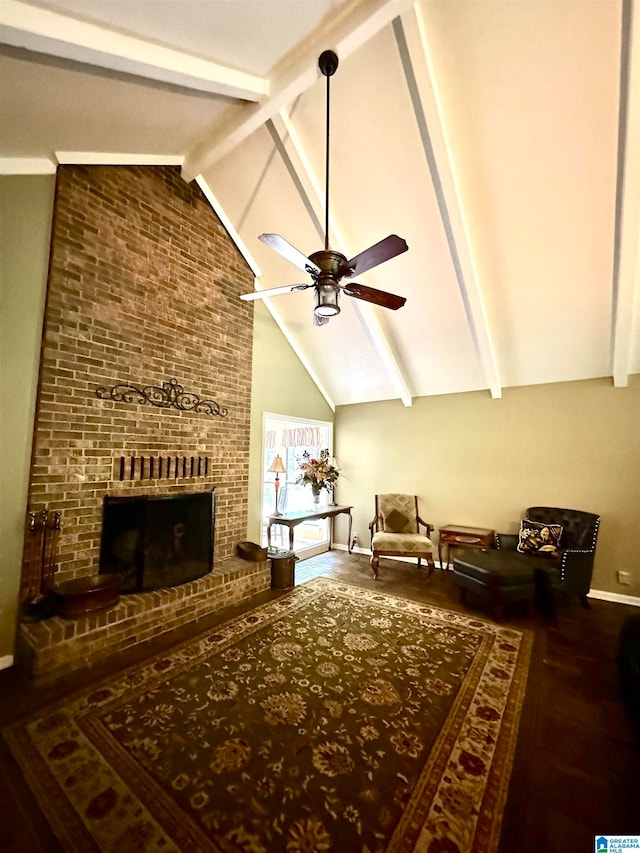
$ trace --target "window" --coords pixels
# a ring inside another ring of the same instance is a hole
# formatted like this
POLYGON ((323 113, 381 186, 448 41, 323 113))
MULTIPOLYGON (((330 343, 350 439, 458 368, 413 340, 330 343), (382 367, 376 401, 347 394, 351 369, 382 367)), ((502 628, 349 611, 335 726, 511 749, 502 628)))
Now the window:
MULTIPOLYGON (((330 422, 305 420, 265 413, 263 424, 263 436, 262 545, 267 544, 266 529, 267 519, 275 510, 275 474, 267 471, 277 454, 281 456, 286 472, 279 475, 278 509, 282 513, 297 510, 312 509, 312 497, 310 488, 294 483, 299 474, 297 461, 306 449, 313 457, 326 447, 332 453, 333 439, 333 426, 330 422)), ((302 523, 295 527, 294 547, 298 556, 307 557, 328 550, 329 534, 328 520, 322 519, 302 523)), ((272 525, 272 546, 289 548, 288 530, 285 526, 272 525)), ((329 496, 323 491, 323 499, 330 500, 329 496)))

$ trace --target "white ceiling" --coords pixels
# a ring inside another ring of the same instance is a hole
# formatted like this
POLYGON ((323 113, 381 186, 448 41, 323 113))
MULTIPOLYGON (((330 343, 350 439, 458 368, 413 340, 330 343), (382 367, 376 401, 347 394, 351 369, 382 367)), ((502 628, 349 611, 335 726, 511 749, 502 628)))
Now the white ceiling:
POLYGON ((278 232, 306 255, 324 247, 325 81, 317 69, 317 58, 326 47, 336 50, 341 62, 331 82, 330 245, 350 258, 392 232, 408 240, 409 251, 362 275, 361 283, 405 296, 407 305, 395 312, 341 295, 341 314, 323 327, 312 326, 313 290, 271 298, 266 304, 331 405, 397 398, 410 406, 412 397, 484 389, 497 398, 505 387, 603 377, 622 387, 640 368, 640 7, 628 0, 172 0, 0 0, 0 161, 3 173, 53 171, 58 163, 180 163, 185 180, 197 180, 256 270, 258 290, 310 280, 257 239, 262 232, 278 232))

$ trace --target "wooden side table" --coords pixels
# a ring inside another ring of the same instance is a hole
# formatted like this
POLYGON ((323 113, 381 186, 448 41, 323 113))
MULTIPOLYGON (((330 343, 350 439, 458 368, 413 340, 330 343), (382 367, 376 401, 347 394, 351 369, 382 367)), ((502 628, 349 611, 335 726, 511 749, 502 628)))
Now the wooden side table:
POLYGON ((352 549, 352 523, 351 506, 332 505, 311 510, 294 511, 282 513, 277 516, 273 514, 269 516, 267 527, 267 537, 268 547, 271 548, 271 529, 274 524, 282 525, 289 528, 289 549, 294 552, 294 527, 308 520, 330 518, 329 550, 333 549, 334 527, 334 520, 337 515, 344 513, 348 515, 348 531, 347 546, 350 554, 352 549))
POLYGON ((486 550, 491 547, 494 537, 494 530, 490 529, 469 527, 458 525, 448 525, 439 529, 438 556, 440 567, 443 568, 442 557, 442 548, 445 543, 447 547, 447 558, 446 569, 450 569, 450 550, 451 546, 459 546, 475 548, 486 550))

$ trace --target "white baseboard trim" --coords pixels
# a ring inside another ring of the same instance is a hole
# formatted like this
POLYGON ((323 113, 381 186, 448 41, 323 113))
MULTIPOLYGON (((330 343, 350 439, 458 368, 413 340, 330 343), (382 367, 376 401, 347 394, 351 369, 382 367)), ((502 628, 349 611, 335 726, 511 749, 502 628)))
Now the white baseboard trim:
MULTIPOLYGON (((380 559, 387 560, 385 559, 403 562, 416 565, 416 557, 407 557, 395 556, 393 557, 383 557, 380 559)), ((354 547, 351 552, 365 555, 371 557, 371 548, 354 547)), ((335 550, 347 551, 348 549, 346 545, 341 543, 334 543, 333 548, 335 550)), ((433 561, 436 568, 442 569, 444 567, 436 560, 433 561)))
MULTIPOLYGON (((370 554, 370 550, 360 547, 354 547, 351 553, 370 554)), ((346 544, 338 543, 334 543, 333 550, 349 551, 346 544)))
POLYGON ((595 590, 591 589, 587 597, 638 607, 640 607, 640 597, 627 595, 605 591, 595 590))
POLYGON ((0 670, 7 668, 13 665, 14 661, 14 655, 6 655, 0 657, 0 670))

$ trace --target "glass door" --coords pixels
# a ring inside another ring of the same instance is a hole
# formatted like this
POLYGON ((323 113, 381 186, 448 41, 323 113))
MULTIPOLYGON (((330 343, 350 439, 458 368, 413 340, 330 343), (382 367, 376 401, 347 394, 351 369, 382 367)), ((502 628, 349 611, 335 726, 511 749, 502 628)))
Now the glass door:
MULTIPOLYGON (((322 449, 328 449, 331 456, 333 444, 333 425, 329 422, 298 419, 272 414, 264 414, 263 433, 262 546, 267 544, 266 528, 269 516, 275 512, 276 491, 275 483, 278 476, 278 511, 284 513, 292 511, 313 509, 313 499, 310 487, 295 483, 300 474, 299 465, 303 452, 307 451, 313 457, 317 457, 322 449), (283 464, 273 464, 278 455, 283 464)), ((299 557, 305 558, 328 550, 329 540, 329 523, 327 519, 315 519, 296 525, 294 535, 294 549, 299 557)), ((271 546, 289 549, 289 531, 286 526, 274 524, 271 529, 271 546)), ((321 506, 333 499, 324 489, 321 493, 321 506)))

